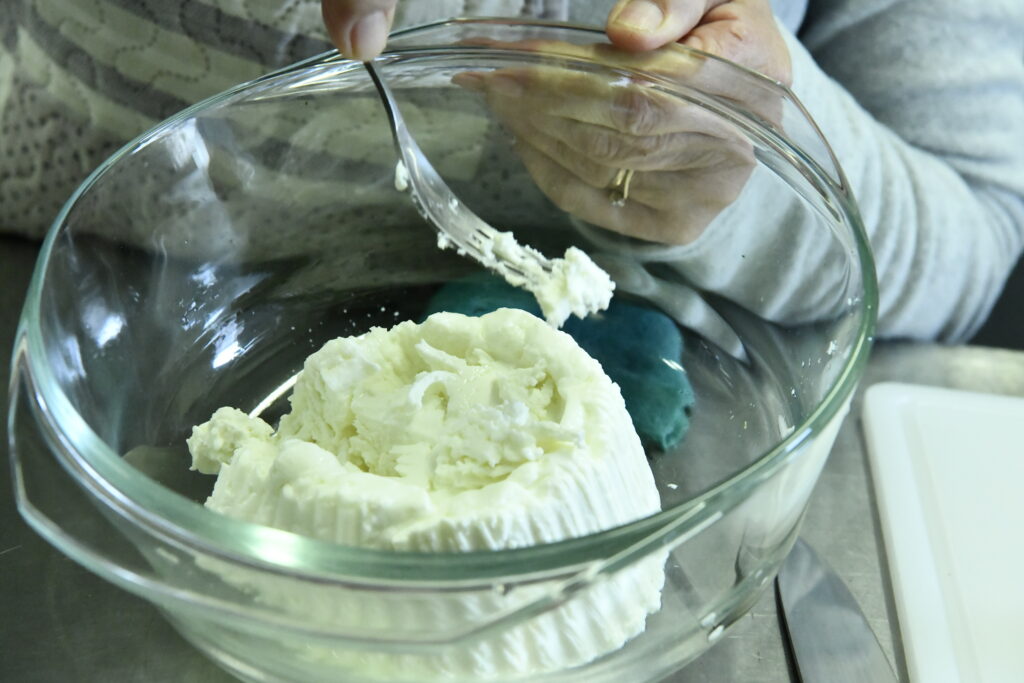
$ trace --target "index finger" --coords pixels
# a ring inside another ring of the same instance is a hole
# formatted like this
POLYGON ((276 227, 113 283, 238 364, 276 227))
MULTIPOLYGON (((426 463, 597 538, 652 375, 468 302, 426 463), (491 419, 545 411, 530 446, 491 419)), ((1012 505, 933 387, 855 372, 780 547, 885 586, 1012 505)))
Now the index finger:
POLYGON ((477 39, 465 43, 541 54, 552 57, 546 64, 516 69, 501 69, 488 74, 481 72, 475 90, 487 90, 490 97, 518 98, 540 111, 611 128, 634 135, 658 135, 692 128, 691 118, 708 114, 682 93, 697 92, 722 98, 770 121, 778 121, 782 93, 774 81, 741 67, 733 68, 722 60, 702 52, 674 44, 646 53, 628 52, 608 44, 581 45, 560 41, 531 40, 511 42, 477 39), (587 64, 556 66, 558 57, 583 60, 587 64), (616 69, 630 70, 632 74, 614 74, 616 69), (510 78, 499 79, 499 73, 510 78))
POLYGON ((489 47, 582 59, 599 63, 605 66, 624 68, 671 78, 675 78, 694 72, 699 63, 686 48, 672 44, 659 49, 645 52, 630 52, 614 45, 602 43, 580 44, 554 40, 530 39, 515 41, 502 41, 486 38, 471 38, 460 42, 466 45, 480 45, 489 47))
POLYGON ((477 87, 486 93, 490 106, 500 110, 517 110, 528 116, 538 113, 602 127, 637 137, 662 135, 695 129, 695 118, 704 119, 700 108, 675 95, 610 75, 581 72, 558 67, 536 66, 532 67, 503 69, 482 76, 477 87))

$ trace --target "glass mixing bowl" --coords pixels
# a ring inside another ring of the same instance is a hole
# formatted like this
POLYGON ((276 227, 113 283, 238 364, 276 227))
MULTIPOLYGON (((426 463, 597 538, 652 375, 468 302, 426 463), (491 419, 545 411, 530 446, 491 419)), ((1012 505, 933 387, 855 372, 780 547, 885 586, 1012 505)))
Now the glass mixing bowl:
MULTIPOLYGON (((840 169, 815 125, 786 88, 738 66, 680 47, 669 48, 670 73, 643 59, 617 61, 600 31, 562 25, 483 20, 448 22, 398 33, 379 62, 421 147, 464 202, 487 221, 552 256, 573 244, 591 254, 617 281, 616 298, 655 308, 682 333, 683 348, 657 363, 688 378, 695 396, 682 442, 647 452, 663 502, 661 513, 586 537, 520 549, 458 553, 401 553, 332 544, 222 516, 203 507, 213 479, 191 471, 184 439, 220 405, 280 416, 289 384, 306 356, 329 339, 420 317, 439 285, 480 271, 472 261, 436 247, 436 235, 394 184, 396 156, 380 103, 363 66, 330 53, 223 93, 173 117, 114 154, 70 199, 48 235, 26 303, 16 343, 10 429, 18 505, 30 524, 60 550, 106 579, 155 603, 190 641, 238 677, 253 681, 506 680, 654 681, 700 654, 753 605, 786 554, 866 361, 875 317, 876 287, 866 238, 840 169), (647 150, 621 163, 637 171, 623 203, 591 181, 587 204, 552 164, 530 160, 528 118, 551 115, 550 136, 597 133, 593 156, 613 162, 623 140, 647 150), (456 74, 497 72, 552 90, 538 101, 525 88, 520 112, 456 74), (656 222, 622 220, 656 198, 659 179, 671 182, 656 222), (576 640, 560 650, 542 647, 539 640, 574 629, 576 640), (665 176, 655 170, 672 153, 688 160, 665 176)), ((643 342, 642 333, 627 326, 614 334, 643 342)))

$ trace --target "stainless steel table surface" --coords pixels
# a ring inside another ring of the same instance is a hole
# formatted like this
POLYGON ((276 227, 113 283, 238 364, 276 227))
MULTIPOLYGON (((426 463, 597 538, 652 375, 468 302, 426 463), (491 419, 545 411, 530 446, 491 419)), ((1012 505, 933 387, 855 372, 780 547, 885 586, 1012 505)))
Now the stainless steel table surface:
MULTIPOLYGON (((102 581, 56 552, 25 525, 16 511, 12 498, 9 468, 0 471, 0 680, 21 683, 79 682, 84 683, 230 683, 233 679, 184 642, 149 604, 102 581)), ((817 487, 801 533, 838 572, 856 595, 902 681, 907 678, 860 426, 860 397, 856 398, 817 487)), ((1024 396, 1024 353, 982 348, 908 344, 887 344, 876 347, 861 389, 879 381, 892 380, 1024 396)), ((667 680, 677 683, 727 682, 786 683, 793 680, 781 639, 773 592, 768 590, 753 610, 732 628, 712 650, 667 680)), ((5 279, 0 295, 0 374, 6 387, 11 341, 37 248, 32 243, 0 238, 0 271, 5 279)), ((0 428, 6 448, 6 418, 0 428)))

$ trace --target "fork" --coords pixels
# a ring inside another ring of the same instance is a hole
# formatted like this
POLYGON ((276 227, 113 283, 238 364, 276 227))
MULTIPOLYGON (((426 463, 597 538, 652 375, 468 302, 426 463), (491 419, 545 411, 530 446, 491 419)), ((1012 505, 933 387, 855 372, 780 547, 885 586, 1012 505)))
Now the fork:
MULTIPOLYGON (((547 319, 551 322, 550 310, 546 305, 544 291, 553 281, 564 279, 565 261, 558 259, 561 267, 532 247, 519 244, 510 232, 501 232, 486 223, 459 200, 430 163, 410 133, 389 87, 380 76, 373 63, 368 61, 363 64, 380 94, 401 164, 396 171, 396 187, 403 189, 399 180, 406 182, 416 209, 438 231, 438 246, 442 249, 454 245, 460 255, 467 255, 500 275, 511 284, 531 291, 537 297, 547 319)), ((747 355, 743 345, 736 333, 698 293, 679 286, 665 310, 675 312, 677 322, 695 330, 737 359, 747 362, 747 355)), ((605 309, 609 303, 598 299, 578 302, 585 313, 605 309)), ((568 313, 562 310, 555 327, 560 327, 568 313)), ((600 264, 590 263, 606 279, 607 274, 599 269, 600 264)), ((645 280, 644 291, 652 289, 645 280)))
MULTIPOLYGON (((514 286, 528 287, 539 279, 549 277, 553 269, 552 261, 533 248, 518 244, 510 233, 497 231, 462 203, 433 167, 409 132, 391 91, 370 61, 363 63, 380 94, 386 111, 395 146, 405 173, 413 202, 419 212, 438 232, 438 246, 443 249, 454 245, 460 255, 467 255, 502 276, 514 286)), ((402 167, 396 170, 396 179, 402 176, 402 167)))

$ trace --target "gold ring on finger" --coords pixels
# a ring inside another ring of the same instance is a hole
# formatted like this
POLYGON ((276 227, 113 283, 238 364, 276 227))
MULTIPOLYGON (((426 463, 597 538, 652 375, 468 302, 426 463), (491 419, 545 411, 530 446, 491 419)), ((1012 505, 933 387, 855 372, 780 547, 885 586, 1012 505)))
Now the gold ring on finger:
POLYGON ((612 205, 616 207, 620 207, 624 205, 629 195, 629 186, 634 174, 634 169, 619 169, 614 177, 612 182, 608 189, 608 195, 612 205))

